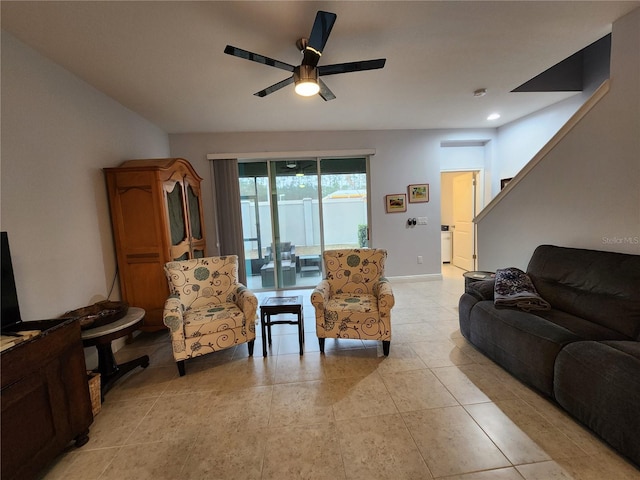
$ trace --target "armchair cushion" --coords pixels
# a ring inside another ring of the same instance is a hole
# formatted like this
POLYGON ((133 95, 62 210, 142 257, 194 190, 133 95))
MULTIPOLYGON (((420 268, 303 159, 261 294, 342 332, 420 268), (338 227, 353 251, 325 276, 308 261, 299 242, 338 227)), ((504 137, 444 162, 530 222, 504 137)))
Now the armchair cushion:
POLYGON ((235 303, 226 302, 220 304, 210 305, 189 310, 184 322, 184 326, 185 336, 189 338, 199 336, 210 334, 224 330, 242 327, 245 325, 245 318, 242 312, 235 303))
POLYGON ((348 315, 352 323, 359 323, 369 314, 378 312, 378 300, 374 295, 368 294, 350 295, 352 294, 334 294, 325 306, 325 310, 343 312, 348 315))

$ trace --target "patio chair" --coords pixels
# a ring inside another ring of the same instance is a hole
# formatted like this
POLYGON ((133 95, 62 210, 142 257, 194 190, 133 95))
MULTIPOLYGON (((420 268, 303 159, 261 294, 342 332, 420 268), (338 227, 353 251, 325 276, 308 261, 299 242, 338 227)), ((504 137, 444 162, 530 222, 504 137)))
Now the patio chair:
MULTIPOLYGON (((277 250, 280 254, 280 260, 287 261, 291 261, 294 266, 296 263, 295 245, 292 245, 291 242, 278 242, 276 244, 277 250)), ((274 262, 275 260, 274 252, 272 246, 268 246, 266 249, 265 259, 267 263, 270 262, 274 262)))

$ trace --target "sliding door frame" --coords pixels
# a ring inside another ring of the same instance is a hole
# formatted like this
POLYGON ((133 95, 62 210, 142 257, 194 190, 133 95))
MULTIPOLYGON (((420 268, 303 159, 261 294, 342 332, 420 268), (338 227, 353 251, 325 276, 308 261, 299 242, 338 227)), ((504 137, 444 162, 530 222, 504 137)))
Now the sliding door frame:
MULTIPOLYGON (((364 149, 360 150, 338 150, 316 151, 267 152, 239 153, 208 154, 207 159, 213 162, 217 159, 225 159, 234 158, 243 163, 266 161, 269 181, 271 183, 271 161, 292 159, 299 160, 310 160, 316 162, 316 173, 318 181, 319 226, 321 230, 320 241, 320 251, 324 251, 325 244, 324 225, 324 217, 322 197, 321 166, 321 160, 326 159, 351 158, 357 157, 364 158, 366 163, 365 172, 367 176, 366 188, 367 192, 367 200, 366 205, 368 229, 367 233, 369 244, 372 245, 371 213, 371 188, 369 176, 370 172, 370 157, 375 154, 375 149, 364 149)), ((275 227, 274 223, 278 220, 271 215, 272 240, 274 243, 275 227)), ((277 276, 274 281, 278 284, 277 276)), ((271 205, 272 212, 274 207, 271 205)))

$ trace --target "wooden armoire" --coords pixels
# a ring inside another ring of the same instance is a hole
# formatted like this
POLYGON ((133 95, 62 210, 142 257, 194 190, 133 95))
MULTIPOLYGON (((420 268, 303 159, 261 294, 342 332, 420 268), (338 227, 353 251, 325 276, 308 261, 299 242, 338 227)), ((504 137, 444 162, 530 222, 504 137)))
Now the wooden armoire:
POLYGON ((153 331, 165 328, 162 319, 164 303, 169 293, 167 280, 163 269, 165 262, 204 257, 206 253, 206 246, 200 184, 202 179, 187 160, 181 158, 127 160, 118 167, 104 169, 108 192, 119 273, 122 300, 133 306, 140 307, 146 310, 142 330, 153 331))

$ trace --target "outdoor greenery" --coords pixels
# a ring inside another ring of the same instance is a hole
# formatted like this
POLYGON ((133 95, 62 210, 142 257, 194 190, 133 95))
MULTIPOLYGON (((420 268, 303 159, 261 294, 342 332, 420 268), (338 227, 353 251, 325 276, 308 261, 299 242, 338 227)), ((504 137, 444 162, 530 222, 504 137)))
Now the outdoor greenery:
POLYGON ((359 225, 358 226, 358 238, 359 246, 360 248, 364 248, 368 247, 368 230, 367 225, 361 224, 359 225))

